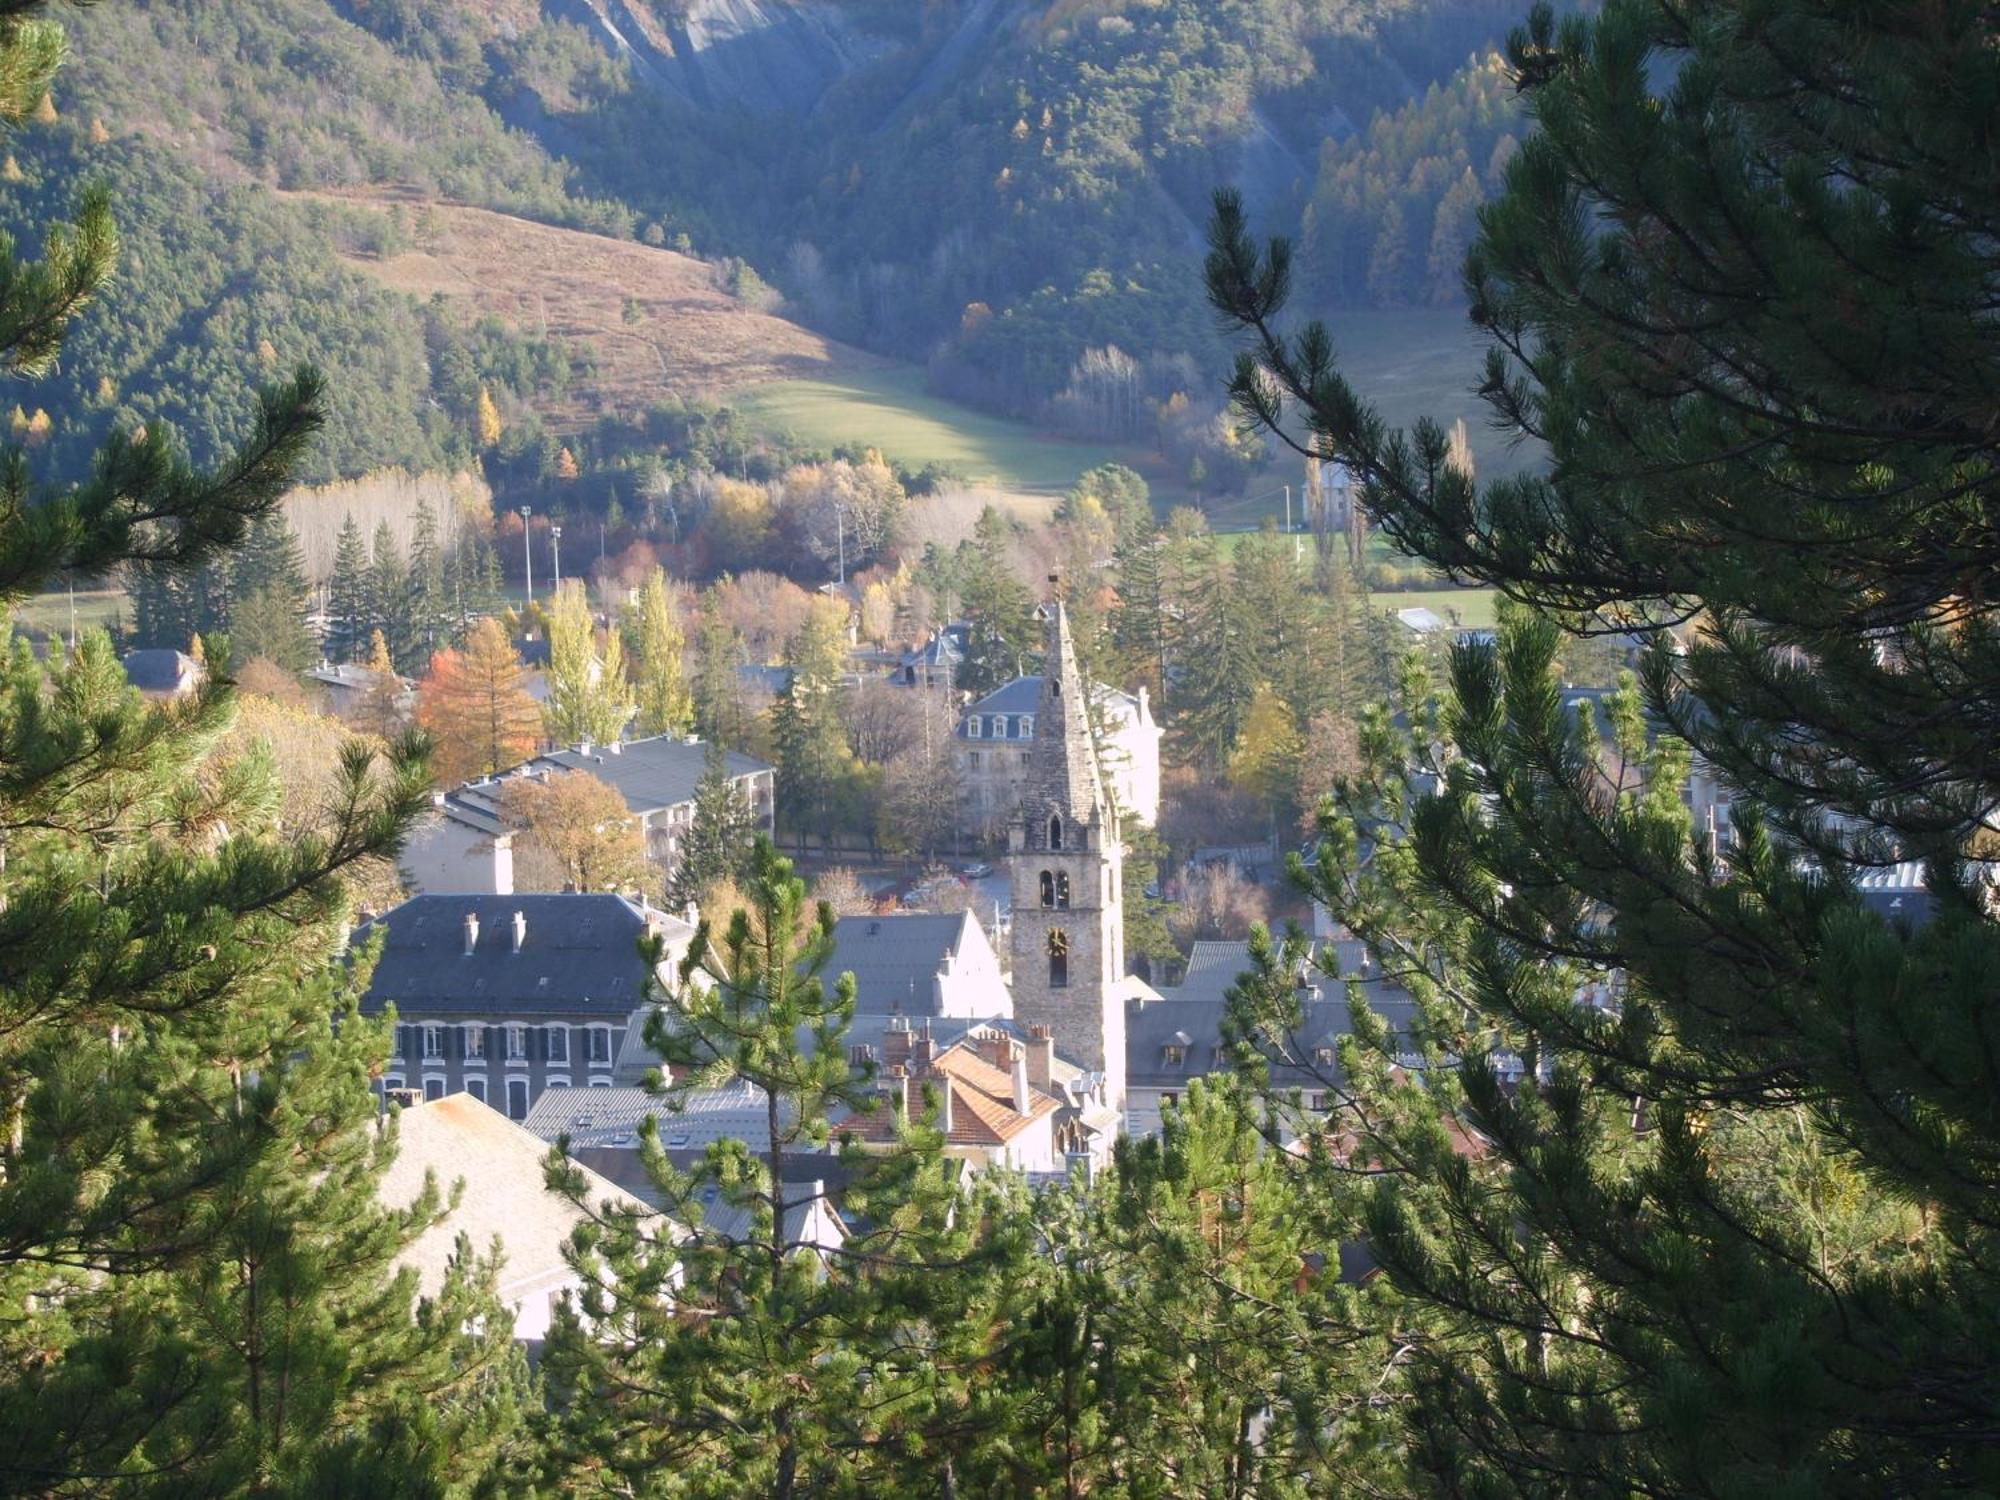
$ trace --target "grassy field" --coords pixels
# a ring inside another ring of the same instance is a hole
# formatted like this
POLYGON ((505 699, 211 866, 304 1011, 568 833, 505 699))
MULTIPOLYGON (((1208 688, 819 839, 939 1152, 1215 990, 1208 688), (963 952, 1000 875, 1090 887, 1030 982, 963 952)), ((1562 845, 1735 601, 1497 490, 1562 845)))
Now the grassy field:
POLYGON ((1443 589, 1370 593, 1369 600, 1371 607, 1379 611, 1393 612, 1401 609, 1423 607, 1463 628, 1493 628, 1497 622, 1497 594, 1495 590, 1474 588, 1447 588, 1443 589))
POLYGON ((1027 426, 976 412, 925 393, 921 371, 905 367, 853 372, 834 377, 775 382, 733 392, 729 402, 769 431, 788 431, 808 445, 862 444, 879 448, 887 456, 912 469, 934 462, 956 468, 975 482, 1028 493, 1055 494, 1068 489, 1085 469, 1123 457, 1113 445, 1073 441, 1041 434, 1027 426))
MULTIPOLYGON (((70 625, 70 597, 66 592, 40 594, 21 601, 7 610, 8 619, 17 628, 55 636, 66 636, 70 625)), ((78 630, 94 627, 116 628, 125 607, 125 597, 121 590, 79 591, 75 596, 75 618, 78 630)))

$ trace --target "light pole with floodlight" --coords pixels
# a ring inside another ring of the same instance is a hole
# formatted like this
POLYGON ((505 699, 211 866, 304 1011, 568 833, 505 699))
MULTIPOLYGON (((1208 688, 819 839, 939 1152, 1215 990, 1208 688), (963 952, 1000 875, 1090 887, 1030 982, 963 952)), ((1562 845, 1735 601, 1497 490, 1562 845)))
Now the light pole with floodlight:
POLYGON ((562 531, 561 525, 553 524, 549 527, 551 539, 554 579, 553 587, 559 594, 561 582, 559 545, 562 531))
POLYGON ((531 604, 533 596, 532 565, 532 558, 530 542, 530 519, 533 508, 525 504, 518 507, 518 513, 523 519, 524 553, 526 592, 527 602, 531 604))

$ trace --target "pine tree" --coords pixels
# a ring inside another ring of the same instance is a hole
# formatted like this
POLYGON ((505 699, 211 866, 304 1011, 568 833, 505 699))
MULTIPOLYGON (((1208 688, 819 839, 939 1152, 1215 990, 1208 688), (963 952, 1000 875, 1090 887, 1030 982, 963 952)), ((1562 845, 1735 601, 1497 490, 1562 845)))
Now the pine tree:
POLYGON ((574 579, 565 581, 547 608, 549 659, 546 675, 549 693, 542 709, 547 737, 559 744, 610 743, 620 738, 633 713, 623 666, 622 642, 614 630, 605 637, 600 649, 595 622, 583 585, 574 579))
MULTIPOLYGON (((367 1079, 386 1054, 385 1031, 353 1014, 354 985, 332 962, 349 913, 341 876, 359 859, 390 854, 405 822, 423 805, 424 764, 416 744, 346 762, 337 794, 314 827, 280 830, 268 756, 221 766, 214 753, 235 706, 220 675, 185 703, 151 708, 129 687, 107 636, 92 631, 72 657, 45 665, 16 640, 0 666, 0 822, 6 830, 0 897, 0 1094, 8 1116, 0 1150, 0 1488, 19 1493, 303 1493, 341 1467, 365 1490, 435 1491, 474 1479, 451 1453, 487 1449, 487 1373, 512 1360, 488 1271, 465 1269, 442 1302, 412 1319, 411 1283, 388 1268, 432 1209, 375 1202, 380 1145, 367 1079)), ((213 559, 277 504, 323 415, 320 381, 307 371, 262 397, 248 443, 213 475, 194 471, 166 438, 109 440, 85 482, 59 491, 16 462, 0 527, 0 599, 12 603, 66 574, 102 577, 133 561, 192 569, 213 559)), ((67 324, 104 282, 117 247, 106 194, 88 190, 72 224, 37 229, 45 259, 29 265, 0 249, 0 363, 18 380, 45 374, 61 349, 67 324)), ((0 121, 16 126, 44 100, 66 45, 60 26, 18 8, 0 20, 0 121)))
MULTIPOLYGON (((986 1363, 1013 1322, 1013 1301, 1034 1272, 1026 1214, 988 1189, 962 1190, 939 1131, 919 1118, 930 1102, 909 1109, 886 1152, 842 1155, 843 1202, 867 1207, 849 1221, 847 1241, 829 1253, 797 1238, 799 1215, 822 1204, 827 1181, 802 1181, 797 1159, 833 1144, 839 1114, 889 1110, 867 1072, 851 1068, 845 1036, 856 1006, 853 976, 827 982, 835 919, 830 907, 811 908, 790 864, 760 838, 752 854, 746 905, 721 925, 705 917, 646 1034, 672 1070, 662 1109, 690 1090, 741 1086, 765 1103, 768 1150, 722 1141, 690 1172, 677 1171, 662 1149, 657 1122, 646 1121, 640 1153, 673 1234, 647 1215, 587 1203, 596 1220, 572 1252, 585 1291, 559 1309, 542 1362, 549 1401, 539 1475, 554 1492, 581 1481, 635 1495, 758 1493, 789 1500, 806 1495, 920 1493, 951 1473, 949 1446, 1007 1439, 979 1421, 986 1363), (706 1220, 707 1204, 748 1211, 749 1229, 728 1235, 706 1220)), ((560 1162, 551 1177, 582 1203, 583 1182, 560 1162)))
POLYGON ((416 632, 412 612, 411 575, 392 529, 385 520, 377 525, 372 544, 372 561, 368 575, 367 594, 369 605, 370 632, 379 631, 386 640, 393 660, 400 664, 413 660, 416 654, 416 632))
POLYGON ((295 674, 311 667, 319 654, 305 621, 309 587, 298 542, 282 514, 274 512, 254 523, 230 573, 230 631, 236 660, 240 663, 262 657, 295 674))
POLYGON ((709 740, 704 751, 704 771, 696 786, 692 819, 680 843, 678 861, 667 890, 667 905, 680 911, 697 902, 722 881, 734 882, 746 873, 755 830, 754 818, 731 782, 726 750, 719 741, 709 740))
POLYGON ((328 658, 335 663, 353 662, 365 648, 371 632, 376 626, 372 604, 368 559, 358 522, 350 512, 338 532, 333 569, 328 587, 326 650, 328 658))
POLYGON ((1172 632, 1165 535, 1148 513, 1134 521, 1120 536, 1113 556, 1118 598, 1109 618, 1110 639, 1124 666, 1124 676, 1146 686, 1164 710, 1169 673, 1168 644, 1172 632))
POLYGON ((696 674, 691 688, 696 731, 705 739, 731 746, 741 746, 748 726, 743 706, 739 670, 745 661, 743 641, 722 612, 717 592, 712 588, 703 596, 696 646, 696 674))
POLYGON ((1221 769, 1233 749, 1246 718, 1258 676, 1252 621, 1229 562, 1212 536, 1203 533, 1191 544, 1185 591, 1176 608, 1177 636, 1172 653, 1184 666, 1179 690, 1175 729, 1191 757, 1210 768, 1221 769))
POLYGON ((524 688, 526 670, 500 622, 488 616, 476 623, 463 648, 439 651, 418 688, 417 721, 434 738, 438 779, 445 786, 510 769, 535 752, 541 732, 541 711, 524 688))
POLYGON ((638 701, 637 732, 642 735, 685 734, 694 722, 693 700, 686 681, 684 662, 685 639, 663 569, 655 569, 649 574, 636 603, 634 623, 635 646, 639 661, 636 695, 638 701))
POLYGON ((976 698, 1006 684, 1029 669, 1030 659, 1040 640, 1033 617, 1034 599, 1009 556, 1007 522, 991 505, 980 515, 973 540, 961 544, 957 570, 963 614, 971 627, 965 659, 954 685, 976 698))
POLYGON ((786 648, 785 662, 790 678, 772 710, 772 734, 777 760, 777 818, 803 842, 809 833, 829 838, 840 821, 847 784, 854 768, 841 710, 846 652, 839 611, 816 607, 786 648))
POLYGON ((1384 1266, 1429 1328, 1408 1360, 1408 1419, 1419 1460, 1458 1493, 1874 1495, 1980 1491, 2000 1482, 2000 1306, 1993 1208, 1999 931, 1975 866, 1999 792, 1986 705, 2000 684, 1987 527, 1995 469, 1985 387, 1995 356, 1995 238, 1957 205, 1994 202, 1997 164, 1985 141, 2000 83, 1987 12, 1964 3, 1908 17, 1813 3, 1681 9, 1617 0, 1587 17, 1536 12, 1508 59, 1537 125, 1510 161, 1466 264, 1475 317, 1497 343, 1483 383, 1499 424, 1549 443, 1552 468, 1482 485, 1452 464, 1441 425, 1394 437, 1334 368, 1323 328, 1279 341, 1289 252, 1255 250, 1234 198, 1218 204, 1211 294, 1256 342, 1238 369, 1238 401, 1272 423, 1279 397, 1300 403, 1314 446, 1354 465, 1371 512, 1400 546, 1548 614, 1508 613, 1497 646, 1458 649, 1443 693, 1413 677, 1399 720, 1364 727, 1371 773, 1322 849, 1319 894, 1414 978, 1436 1067, 1419 1077, 1388 1065, 1386 1039, 1357 1058, 1367 1156, 1392 1166, 1369 1220, 1384 1266), (1642 680, 1597 714, 1570 709, 1561 690, 1562 626, 1653 633, 1642 680), (1885 921, 1858 888, 1894 859, 1922 869, 1927 891, 1885 921), (1726 829, 1693 828, 1682 799, 1692 755, 1732 794, 1726 829), (1452 1151, 1454 1120, 1480 1131, 1480 1152, 1452 1151))
POLYGON ((440 539, 436 515, 427 500, 420 500, 414 515, 407 580, 409 633, 408 650, 397 659, 399 671, 412 672, 423 670, 436 650, 448 643, 452 614, 446 557, 440 539))

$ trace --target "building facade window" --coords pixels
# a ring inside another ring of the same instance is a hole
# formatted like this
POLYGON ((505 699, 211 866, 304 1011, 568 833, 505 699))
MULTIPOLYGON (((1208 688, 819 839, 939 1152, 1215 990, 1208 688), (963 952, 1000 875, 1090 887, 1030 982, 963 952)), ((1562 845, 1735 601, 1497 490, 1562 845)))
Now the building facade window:
POLYGON ((524 1078, 514 1077, 507 1080, 506 1091, 507 1117, 512 1120, 519 1121, 525 1118, 528 1112, 529 1092, 528 1081, 524 1078))
POLYGON ((1034 734, 1034 715, 1025 715, 1019 721, 1021 738, 1032 739, 1034 734))
POLYGON ((482 1025, 473 1025, 464 1028, 464 1057, 468 1060, 483 1060, 486 1055, 486 1028, 482 1025))
POLYGON ((444 1056, 444 1028, 440 1025, 430 1024, 422 1027, 422 1055, 425 1060, 441 1060, 444 1056))
POLYGON ((505 1051, 506 1061, 510 1063, 524 1063, 527 1059, 527 1031, 525 1026, 518 1024, 509 1024, 505 1030, 505 1051))
POLYGON ((464 1081, 465 1090, 474 1098, 483 1103, 487 1102, 488 1096, 488 1086, 487 1079, 482 1075, 468 1075, 464 1081))
POLYGON ((1053 909, 1055 902, 1054 874, 1047 870, 1040 872, 1039 881, 1040 903, 1044 909, 1053 909))
POLYGON ((1054 889, 1054 905, 1056 910, 1068 910, 1071 898, 1070 878, 1067 872, 1057 872, 1055 876, 1054 889))
POLYGON ((561 1025, 552 1025, 546 1031, 547 1051, 547 1061, 551 1063, 567 1063, 569 1059, 569 1027, 561 1025))
POLYGON ((588 1087, 594 1089, 608 1089, 612 1087, 613 1080, 608 1076, 600 1075, 592 1075, 589 1080, 588 1087))
POLYGON ((1069 941, 1066 930, 1054 929, 1048 935, 1046 946, 1048 958, 1048 981, 1051 988, 1066 988, 1069 980, 1069 941))
POLYGON ((442 1075, 430 1074, 423 1078, 423 1092, 426 1101, 440 1100, 445 1096, 446 1080, 442 1075))
POLYGON ((1060 851, 1062 847, 1062 820, 1059 814, 1052 814, 1049 821, 1048 834, 1048 840, 1049 848, 1053 851, 1060 851))
POLYGON ((592 1063, 605 1063, 611 1061, 610 1032, 608 1027, 593 1026, 588 1029, 588 1061, 592 1063))
POLYGON ((977 715, 968 716, 967 725, 967 733, 969 738, 982 738, 983 717, 977 715))

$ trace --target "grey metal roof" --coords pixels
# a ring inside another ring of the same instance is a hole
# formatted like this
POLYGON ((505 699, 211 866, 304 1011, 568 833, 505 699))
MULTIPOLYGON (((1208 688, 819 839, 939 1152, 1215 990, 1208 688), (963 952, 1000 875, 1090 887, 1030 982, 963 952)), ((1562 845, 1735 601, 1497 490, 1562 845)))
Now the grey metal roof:
POLYGON ((551 1143, 567 1134, 573 1147, 600 1146, 634 1147, 645 1119, 656 1118, 662 1145, 671 1150, 695 1149, 722 1139, 742 1140, 752 1151, 768 1152, 770 1140, 765 1095, 753 1085, 741 1081, 730 1086, 679 1095, 655 1095, 639 1087, 588 1088, 556 1087, 543 1090, 523 1123, 527 1129, 551 1143))
MULTIPOLYGON (((624 897, 607 893, 559 894, 430 894, 415 897, 357 930, 357 942, 386 928, 383 950, 363 1000, 363 1010, 375 1011, 392 1002, 405 1014, 461 1013, 471 1015, 559 1011, 621 1021, 642 1003, 646 971, 637 947, 649 916, 624 897), (466 915, 476 915, 480 929, 473 953, 464 952, 466 915), (513 950, 513 918, 518 912, 526 919, 525 937, 520 953, 513 950)), ((651 913, 654 926, 686 925, 663 913, 651 913)))
POLYGON ((901 664, 907 667, 930 667, 949 664, 954 665, 964 662, 970 634, 970 624, 962 621, 948 624, 932 634, 922 647, 903 656, 901 664))
MULTIPOLYGON (((610 784, 624 796, 631 811, 645 816, 692 800, 704 768, 707 747, 700 742, 664 735, 625 742, 616 747, 594 746, 587 754, 576 747, 542 754, 526 764, 532 768, 583 770, 610 784)), ((771 765, 731 750, 724 755, 731 779, 772 771, 771 765)))
POLYGON ((834 953, 822 974, 829 984, 849 970, 857 977, 857 1013, 931 1015, 936 1007, 932 981, 946 958, 957 952, 968 925, 977 921, 970 912, 950 914, 893 914, 843 917, 836 924, 834 953))
POLYGON ((142 691, 164 692, 176 690, 187 676, 195 671, 198 665, 191 656, 176 649, 164 648, 147 648, 127 652, 121 660, 129 683, 142 691))
MULTIPOLYGON (((1179 1089, 1191 1078, 1227 1069, 1232 1065, 1222 1050, 1222 1027, 1228 1011, 1226 994, 1252 966, 1247 941, 1206 941, 1195 943, 1185 984, 1162 991, 1162 1001, 1127 1003, 1127 1084, 1137 1087, 1179 1089), (1168 1062, 1168 1047, 1182 1048, 1182 1062, 1168 1062)), ((1331 1072, 1317 1065, 1315 1053, 1351 1031, 1346 989, 1338 980, 1359 977, 1360 943, 1323 944, 1308 977, 1314 989, 1301 1000, 1301 1023, 1273 1049, 1272 1081, 1279 1086, 1313 1087, 1316 1073, 1331 1072)), ((1395 1031, 1407 1031, 1415 1019, 1415 1003, 1399 986, 1363 979, 1365 998, 1395 1031)))

